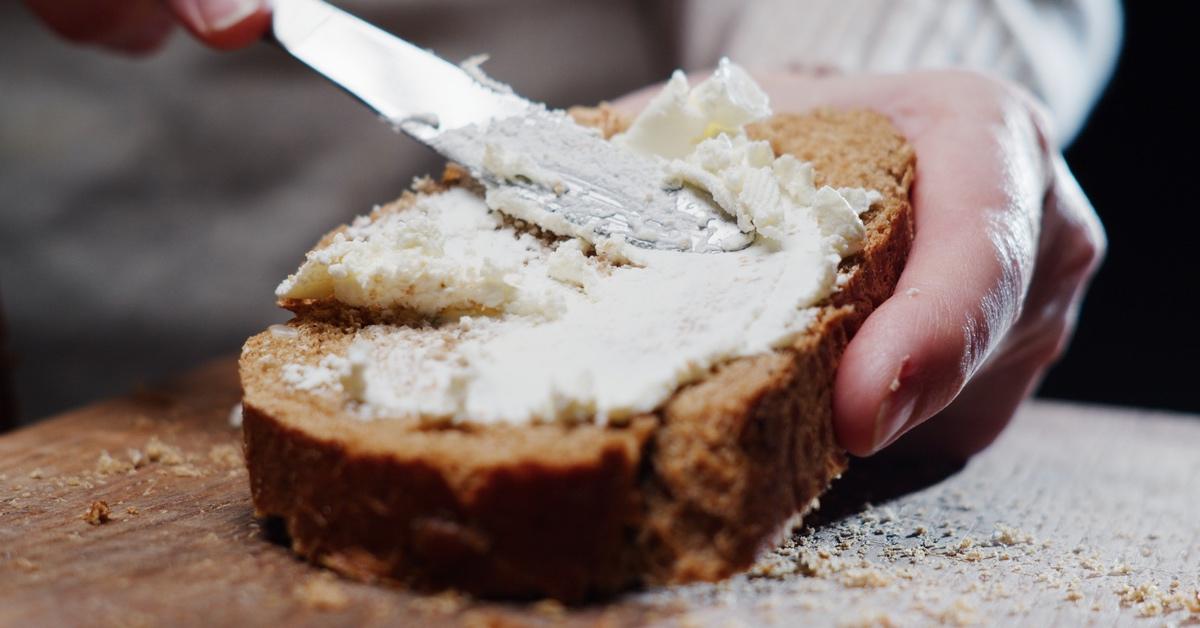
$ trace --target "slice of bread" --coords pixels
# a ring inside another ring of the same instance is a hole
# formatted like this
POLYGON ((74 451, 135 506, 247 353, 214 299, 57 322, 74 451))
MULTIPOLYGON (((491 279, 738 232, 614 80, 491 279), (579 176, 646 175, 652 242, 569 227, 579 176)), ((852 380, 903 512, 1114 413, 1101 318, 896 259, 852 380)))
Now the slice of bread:
MULTIPOLYGON (((789 348, 721 363, 705 379, 677 390, 659 409, 620 425, 573 424, 428 426, 401 420, 356 421, 336 400, 289 387, 281 372, 283 364, 314 364, 322 355, 344 352, 363 321, 386 319, 398 325, 397 313, 353 310, 328 301, 282 301, 297 316, 285 327, 264 332, 247 341, 240 362, 244 397, 244 439, 256 514, 282 518, 297 554, 355 578, 397 580, 420 586, 451 586, 483 595, 544 596, 574 601, 639 585, 715 580, 744 569, 793 516, 806 510, 845 467, 848 459, 835 442, 831 420, 831 391, 840 354, 863 319, 893 292, 914 234, 909 192, 914 170, 913 151, 885 117, 868 111, 819 111, 804 115, 779 115, 750 129, 750 134, 815 165, 819 184, 875 189, 884 196, 864 216, 868 234, 863 252, 842 262, 842 288, 820 306, 818 321, 789 348)), ((379 211, 404 211, 419 194, 435 194, 445 185, 472 184, 451 167, 441 185, 427 184, 379 211)), ((579 120, 613 134, 625 123, 604 108, 573 111, 579 120)))

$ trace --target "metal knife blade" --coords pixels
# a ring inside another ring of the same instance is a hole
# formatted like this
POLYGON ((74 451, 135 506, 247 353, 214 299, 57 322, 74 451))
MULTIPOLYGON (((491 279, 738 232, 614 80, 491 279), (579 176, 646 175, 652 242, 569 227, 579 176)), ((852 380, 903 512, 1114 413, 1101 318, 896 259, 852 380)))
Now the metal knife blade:
POLYGON ((563 217, 570 228, 551 231, 588 238, 617 236, 644 248, 704 252, 740 250, 754 241, 754 233, 744 233, 709 199, 689 187, 668 188, 652 176, 624 177, 616 173, 657 173, 659 166, 652 157, 624 151, 574 123, 563 112, 553 112, 510 91, 484 82, 464 69, 321 0, 275 0, 270 36, 281 48, 367 105, 393 126, 463 166, 490 189, 502 188, 528 207, 563 217), (523 179, 501 179, 484 166, 485 144, 496 150, 533 158, 534 164, 553 184, 523 179), (516 119, 520 124, 499 128, 498 121, 516 119))
POLYGON ((434 132, 485 123, 496 118, 521 115, 533 107, 532 103, 512 93, 502 93, 480 83, 460 67, 321 0, 279 0, 274 4, 271 34, 276 42, 289 53, 373 109, 387 121, 424 141, 434 132))

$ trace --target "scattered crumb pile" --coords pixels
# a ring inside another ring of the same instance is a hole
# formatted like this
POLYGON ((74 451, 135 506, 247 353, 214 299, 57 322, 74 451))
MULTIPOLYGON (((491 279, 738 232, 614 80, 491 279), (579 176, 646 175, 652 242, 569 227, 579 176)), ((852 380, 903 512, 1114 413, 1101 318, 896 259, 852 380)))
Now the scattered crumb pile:
MULTIPOLYGON (((1110 623, 1118 618, 1155 617, 1170 623, 1200 623, 1200 573, 1193 582, 1164 576, 1154 559, 1154 538, 1143 539, 1136 556, 1108 556, 1082 542, 1065 548, 1018 527, 983 519, 984 509, 975 509, 963 492, 952 492, 933 508, 909 505, 900 510, 876 507, 819 528, 797 530, 780 546, 764 555, 748 574, 721 583, 652 591, 640 595, 647 603, 679 602, 696 623, 705 624, 746 617, 746 606, 753 606, 754 616, 763 624, 784 623, 806 615, 847 626, 972 625, 998 623, 1110 623)), ((1127 534, 1118 545, 1096 537, 1097 546, 1131 546, 1127 534)))
POLYGON ((116 457, 106 450, 102 450, 95 465, 95 474, 101 476, 124 474, 131 474, 150 464, 157 464, 164 468, 172 475, 179 477, 205 477, 209 472, 201 464, 206 461, 219 469, 238 469, 244 464, 240 448, 233 444, 222 444, 211 446, 206 456, 194 455, 185 455, 179 447, 167 443, 153 435, 146 443, 143 449, 128 448, 123 456, 116 457))
POLYGON ((91 467, 73 473, 59 472, 47 467, 37 467, 28 472, 29 483, 8 484, 8 475, 0 475, 0 487, 10 489, 11 497, 3 498, 3 505, 15 514, 48 500, 80 500, 79 492, 85 492, 87 507, 80 519, 91 525, 96 526, 141 514, 139 507, 125 503, 131 499, 148 498, 157 492, 159 482, 166 478, 231 478, 244 475, 245 469, 241 446, 232 442, 217 444, 198 451, 186 451, 156 435, 149 437, 141 448, 128 448, 123 452, 98 451, 91 467))

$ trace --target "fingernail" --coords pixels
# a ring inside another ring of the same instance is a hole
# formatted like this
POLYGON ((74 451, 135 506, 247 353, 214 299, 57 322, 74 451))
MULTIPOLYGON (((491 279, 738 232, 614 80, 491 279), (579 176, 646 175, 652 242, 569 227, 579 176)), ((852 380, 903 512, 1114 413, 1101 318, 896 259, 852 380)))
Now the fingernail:
POLYGON ((891 442, 904 427, 909 424, 915 412, 920 392, 909 387, 904 387, 892 391, 882 402, 876 417, 873 441, 873 450, 877 451, 891 442))
POLYGON ((194 28, 203 33, 211 33, 223 31, 239 23, 262 8, 263 0, 174 0, 175 5, 180 13, 184 15, 194 28))
POLYGON ((872 444, 875 451, 888 444, 910 421, 915 411, 920 391, 910 382, 905 382, 911 357, 906 355, 900 362, 888 388, 888 394, 881 403, 876 416, 872 444))

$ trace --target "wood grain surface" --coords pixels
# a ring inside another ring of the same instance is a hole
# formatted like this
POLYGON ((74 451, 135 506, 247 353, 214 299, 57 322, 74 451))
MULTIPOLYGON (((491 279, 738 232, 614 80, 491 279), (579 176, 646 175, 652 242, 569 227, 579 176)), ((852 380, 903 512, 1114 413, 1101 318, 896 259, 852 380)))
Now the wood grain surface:
POLYGON ((545 600, 521 603, 474 600, 452 592, 419 593, 343 580, 293 558, 274 526, 253 520, 237 431, 228 420, 240 394, 232 360, 206 366, 172 385, 85 408, 0 437, 0 626, 85 625, 617 625, 655 623, 670 625, 971 625, 1200 625, 1200 420, 1192 417, 1046 402, 1030 402, 997 444, 963 468, 940 464, 862 463, 852 468, 808 524, 793 531, 748 574, 720 583, 636 592, 572 609, 545 600))

